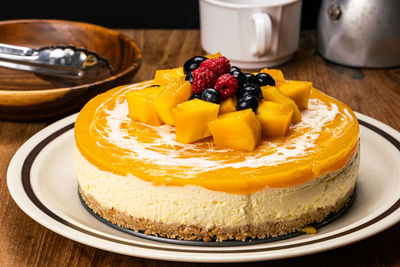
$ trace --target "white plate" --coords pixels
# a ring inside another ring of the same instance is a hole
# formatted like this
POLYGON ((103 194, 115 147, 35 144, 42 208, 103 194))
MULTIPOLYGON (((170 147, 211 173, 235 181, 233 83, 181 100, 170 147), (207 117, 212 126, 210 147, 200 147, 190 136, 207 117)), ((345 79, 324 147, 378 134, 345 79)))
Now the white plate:
POLYGON ((119 231, 100 222, 87 212, 80 202, 77 191, 72 155, 74 141, 73 124, 77 115, 70 116, 55 123, 40 131, 27 141, 15 154, 8 168, 7 179, 8 188, 14 200, 25 213, 39 223, 51 230, 72 240, 97 248, 122 254, 161 260, 195 262, 238 262, 268 260, 305 255, 328 250, 350 244, 380 232, 400 221, 400 133, 380 122, 361 114, 357 114, 361 127, 361 164, 357 186, 357 196, 349 210, 333 222, 323 227, 314 235, 304 235, 284 240, 269 243, 229 247, 197 247, 162 243, 133 236, 119 231))

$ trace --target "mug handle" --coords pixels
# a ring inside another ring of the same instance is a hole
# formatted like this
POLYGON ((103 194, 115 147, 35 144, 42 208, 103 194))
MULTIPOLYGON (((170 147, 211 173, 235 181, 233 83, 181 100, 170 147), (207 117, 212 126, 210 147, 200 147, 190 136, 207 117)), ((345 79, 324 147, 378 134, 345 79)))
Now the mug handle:
POLYGON ((270 16, 266 13, 256 13, 252 15, 252 19, 254 23, 255 27, 256 37, 256 42, 254 46, 253 44, 252 51, 253 55, 259 57, 263 56, 268 50, 270 48, 272 31, 272 24, 270 16))

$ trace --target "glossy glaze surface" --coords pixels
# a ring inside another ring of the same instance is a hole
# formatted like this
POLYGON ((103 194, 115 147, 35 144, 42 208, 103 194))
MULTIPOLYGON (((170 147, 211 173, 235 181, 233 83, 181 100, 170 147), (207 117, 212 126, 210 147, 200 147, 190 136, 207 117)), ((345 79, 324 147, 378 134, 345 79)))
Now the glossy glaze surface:
POLYGON ((266 187, 279 188, 298 185, 319 176, 339 169, 345 166, 355 149, 358 141, 359 127, 354 113, 344 104, 328 96, 313 87, 308 110, 302 112, 303 119, 300 123, 291 126, 286 137, 266 139, 252 152, 244 152, 218 148, 214 144, 211 138, 191 144, 183 144, 176 141, 174 127, 166 125, 160 126, 151 126, 131 120, 128 116, 126 93, 132 90, 140 89, 151 85, 151 80, 113 89, 92 99, 81 111, 75 125, 75 135, 77 147, 85 158, 102 170, 122 175, 131 174, 143 180, 159 184, 184 186, 188 184, 197 185, 212 190, 245 195, 258 191, 266 187))

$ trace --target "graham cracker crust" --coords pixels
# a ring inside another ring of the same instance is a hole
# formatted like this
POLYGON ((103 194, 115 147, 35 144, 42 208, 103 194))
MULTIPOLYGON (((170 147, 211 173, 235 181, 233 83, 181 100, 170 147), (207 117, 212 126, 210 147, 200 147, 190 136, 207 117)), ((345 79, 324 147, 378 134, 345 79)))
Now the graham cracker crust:
POLYGON ((262 239, 270 237, 276 237, 298 231, 307 226, 313 223, 318 223, 324 220, 332 213, 337 213, 343 207, 347 205, 350 201, 354 192, 354 188, 347 193, 343 198, 338 200, 335 205, 323 208, 319 208, 304 214, 295 219, 287 220, 283 220, 269 221, 254 225, 242 225, 231 227, 220 227, 216 226, 209 228, 204 227, 200 225, 191 225, 175 223, 173 224, 167 224, 162 222, 158 222, 143 218, 136 218, 114 209, 104 208, 91 196, 83 193, 79 187, 79 192, 82 198, 88 207, 103 218, 112 223, 125 228, 131 229, 137 232, 142 232, 147 235, 151 235, 175 239, 186 240, 202 240, 206 242, 213 240, 221 242, 225 240, 240 240, 244 241, 249 238, 253 239, 257 238, 262 239))

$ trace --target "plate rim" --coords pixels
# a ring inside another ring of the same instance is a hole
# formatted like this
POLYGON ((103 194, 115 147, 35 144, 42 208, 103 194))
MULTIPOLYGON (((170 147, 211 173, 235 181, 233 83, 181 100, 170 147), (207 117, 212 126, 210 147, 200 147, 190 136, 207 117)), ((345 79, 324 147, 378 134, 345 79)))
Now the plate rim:
MULTIPOLYGON (((258 250, 252 249, 250 251, 242 250, 236 251, 223 249, 219 247, 213 247, 213 251, 184 249, 172 249, 179 252, 182 255, 168 255, 159 253, 160 247, 148 245, 141 248, 144 250, 138 250, 138 244, 125 244, 118 248, 113 246, 113 240, 105 240, 105 237, 86 230, 83 233, 78 231, 82 236, 75 236, 71 233, 60 230, 57 218, 54 218, 45 213, 43 214, 50 217, 50 221, 43 220, 42 214, 36 214, 37 209, 27 208, 32 205, 37 206, 28 195, 20 195, 21 189, 16 180, 20 180, 24 190, 28 185, 23 185, 22 173, 28 169, 22 170, 28 155, 45 139, 54 137, 55 139, 73 129, 73 126, 78 113, 76 113, 58 121, 42 129, 26 141, 17 151, 14 155, 9 164, 7 172, 7 187, 14 201, 22 210, 26 214, 31 218, 48 229, 74 241, 97 248, 121 254, 153 259, 178 261, 193 262, 244 262, 264 260, 280 259, 318 253, 360 241, 387 229, 400 221, 400 198, 387 210, 374 217, 371 224, 363 228, 333 238, 328 236, 328 240, 320 240, 316 243, 322 245, 307 250, 308 246, 313 246, 313 244, 304 244, 297 247, 304 248, 296 251, 296 242, 295 243, 294 250, 288 245, 279 246, 279 249, 258 248, 258 250), (236 257, 220 257, 231 254, 236 254, 236 257), (124 248, 124 246, 135 247, 135 250, 124 248), (217 255, 217 257, 211 257, 210 253, 217 255), (255 254, 243 256, 243 253, 250 254, 255 254), (329 240, 331 244, 324 244, 329 240), (376 218, 383 216, 382 220, 376 218), (367 231, 361 231, 373 227, 367 231), (94 242, 99 240, 104 242, 94 242), (278 253, 283 251, 287 253, 278 253), (21 175, 18 174, 20 170, 21 175)), ((400 151, 400 133, 393 128, 377 120, 362 114, 356 112, 360 125, 378 134, 400 151)), ((338 231, 333 232, 339 232, 333 236, 337 235, 344 232, 338 231)), ((39 212, 44 212, 39 207, 39 212)), ((77 231, 73 226, 73 231, 77 231)), ((36 153, 40 153, 41 149, 36 153)), ((32 164, 35 158, 32 159, 32 164)))

